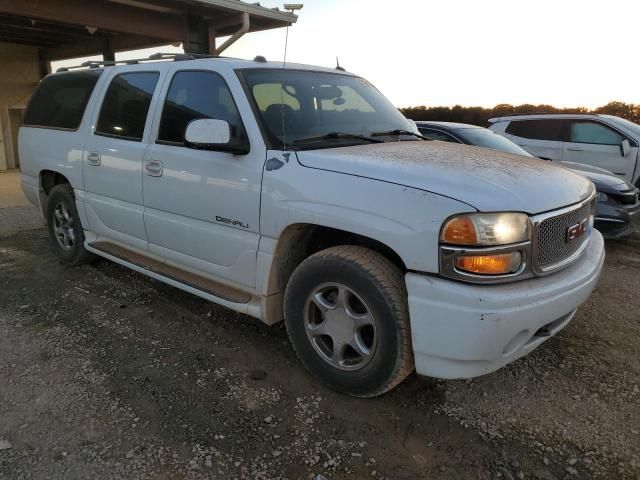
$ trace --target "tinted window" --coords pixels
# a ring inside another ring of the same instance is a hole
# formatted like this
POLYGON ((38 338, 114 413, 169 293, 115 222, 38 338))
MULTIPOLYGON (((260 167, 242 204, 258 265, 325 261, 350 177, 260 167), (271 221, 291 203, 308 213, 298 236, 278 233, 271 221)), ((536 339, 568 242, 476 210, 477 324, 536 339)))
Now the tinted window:
POLYGON ((96 133, 111 136, 134 140, 141 140, 142 138, 151 101, 159 76, 158 72, 142 72, 138 73, 127 73, 116 76, 112 81, 105 96, 98 120, 96 133))
POLYGON ((158 141, 183 144, 186 127, 192 121, 198 119, 216 119, 228 121, 232 128, 232 133, 236 133, 240 123, 240 117, 230 91, 224 79, 219 75, 213 72, 186 71, 176 73, 171 83, 163 109, 158 137, 158 141))
POLYGON ((599 123, 587 121, 575 121, 571 123, 570 130, 570 141, 576 143, 582 143, 606 145, 620 145, 624 139, 624 137, 613 130, 599 123))
POLYGON ((420 133, 424 136, 432 140, 436 140, 455 143, 461 143, 451 136, 445 133, 434 130, 419 128, 420 133))
POLYGON ((505 131, 505 133, 523 138, 551 141, 564 141, 564 135, 566 120, 521 120, 519 121, 511 121, 505 131))
POLYGON ((42 81, 32 97, 24 119, 24 125, 76 130, 80 124, 92 92, 102 72, 94 70, 53 75, 46 77, 42 81))

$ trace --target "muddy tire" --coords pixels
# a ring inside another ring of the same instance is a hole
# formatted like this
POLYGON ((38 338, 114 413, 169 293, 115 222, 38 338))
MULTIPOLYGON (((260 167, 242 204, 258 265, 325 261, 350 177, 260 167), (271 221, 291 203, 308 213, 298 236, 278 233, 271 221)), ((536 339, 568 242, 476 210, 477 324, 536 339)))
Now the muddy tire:
POLYGON ((60 259, 66 264, 75 266, 92 262, 96 257, 84 248, 84 234, 74 197, 73 189, 68 183, 54 186, 48 197, 46 213, 49 235, 52 245, 60 259))
POLYGON ((406 287, 402 272, 387 258, 369 249, 357 246, 340 246, 327 249, 310 256, 299 265, 291 277, 285 293, 285 316, 288 335, 300 361, 315 377, 335 390, 357 397, 371 397, 383 394, 396 386, 414 370, 406 287))

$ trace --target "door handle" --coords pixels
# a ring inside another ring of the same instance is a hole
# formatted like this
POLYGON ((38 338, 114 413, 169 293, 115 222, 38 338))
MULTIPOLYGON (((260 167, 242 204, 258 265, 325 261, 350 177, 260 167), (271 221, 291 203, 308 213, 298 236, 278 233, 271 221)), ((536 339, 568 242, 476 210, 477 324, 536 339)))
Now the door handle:
POLYGON ((158 177, 162 176, 163 170, 163 165, 161 161, 155 160, 149 160, 144 163, 144 168, 145 174, 149 176, 158 177))
POLYGON ((582 152, 585 151, 581 148, 573 147, 567 147, 567 150, 570 151, 578 152, 582 152))
POLYGON ((94 152, 90 152, 87 156, 87 160, 88 164, 95 166, 99 166, 101 163, 101 157, 99 153, 94 152))

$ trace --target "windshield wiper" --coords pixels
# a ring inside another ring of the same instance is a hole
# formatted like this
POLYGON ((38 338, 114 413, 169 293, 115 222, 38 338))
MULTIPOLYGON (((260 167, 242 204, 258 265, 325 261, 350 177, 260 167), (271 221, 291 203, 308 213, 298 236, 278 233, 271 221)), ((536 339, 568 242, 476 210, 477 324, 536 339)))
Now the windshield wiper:
POLYGON ((372 143, 384 143, 384 140, 379 139, 368 136, 356 134, 337 132, 331 132, 326 134, 318 136, 299 139, 294 141, 293 144, 311 143, 317 141, 328 139, 332 139, 351 138, 363 140, 368 141, 372 143))
POLYGON ((411 131, 400 129, 397 129, 389 131, 372 133, 372 137, 380 136, 403 135, 413 136, 425 140, 430 141, 433 140, 420 134, 411 131))

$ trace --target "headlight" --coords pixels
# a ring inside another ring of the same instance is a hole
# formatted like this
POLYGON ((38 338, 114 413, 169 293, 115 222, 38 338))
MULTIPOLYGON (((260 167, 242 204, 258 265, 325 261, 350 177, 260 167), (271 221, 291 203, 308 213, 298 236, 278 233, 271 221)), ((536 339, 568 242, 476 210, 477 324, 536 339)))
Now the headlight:
POLYGON ((531 249, 531 221, 526 214, 506 212, 504 213, 481 213, 463 214, 450 218, 443 226, 440 237, 440 270, 442 275, 462 280, 479 282, 486 281, 494 282, 507 280, 515 276, 522 276, 528 265, 531 249))
POLYGON ((506 245, 530 240, 530 222, 527 215, 519 213, 478 213, 457 216, 447 221, 442 229, 441 242, 452 245, 479 246, 487 246, 506 245))
POLYGON ((608 201, 608 195, 605 193, 601 192, 597 192, 596 195, 596 200, 601 202, 605 202, 608 201))

